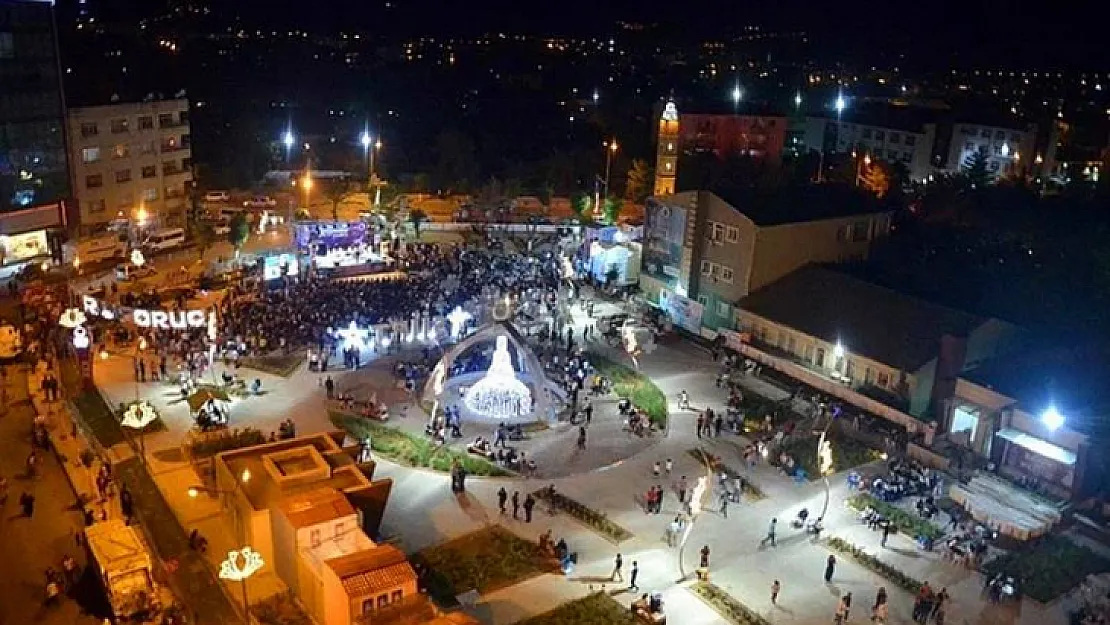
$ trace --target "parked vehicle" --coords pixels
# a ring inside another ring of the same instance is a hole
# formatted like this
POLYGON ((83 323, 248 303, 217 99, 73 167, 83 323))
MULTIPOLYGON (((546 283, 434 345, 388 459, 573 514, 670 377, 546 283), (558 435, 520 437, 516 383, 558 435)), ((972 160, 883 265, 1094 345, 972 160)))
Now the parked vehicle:
POLYGON ((152 561, 149 553, 134 527, 126 525, 121 519, 110 519, 96 523, 84 529, 90 565, 95 566, 100 575, 115 617, 125 621, 135 616, 156 611, 160 606, 160 594, 153 574, 152 561))
POLYGON ((115 272, 117 280, 123 282, 138 280, 154 275, 156 271, 153 267, 146 265, 140 266, 136 266, 130 263, 121 263, 116 266, 115 272))
POLYGON ((81 264, 94 263, 114 259, 122 259, 126 257, 128 250, 128 245, 125 239, 115 232, 98 236, 80 239, 66 244, 66 261, 72 263, 76 258, 81 264))
POLYGON ((185 231, 181 228, 170 228, 157 231, 149 235, 143 243, 143 248, 151 252, 159 252, 179 247, 185 244, 185 231))
POLYGON ((205 193, 204 198, 204 202, 230 202, 230 192, 223 190, 211 190, 205 193))
POLYGON ((243 207, 254 209, 267 209, 275 207, 277 203, 275 199, 269 196, 263 195, 256 195, 243 202, 243 207))

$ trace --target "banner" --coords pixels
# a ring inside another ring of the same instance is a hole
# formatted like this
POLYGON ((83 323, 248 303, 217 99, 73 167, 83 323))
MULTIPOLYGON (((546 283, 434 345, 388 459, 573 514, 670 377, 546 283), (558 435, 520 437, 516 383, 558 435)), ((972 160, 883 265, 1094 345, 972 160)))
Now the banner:
POLYGON ((660 289, 659 305, 670 318, 674 324, 696 334, 700 333, 702 316, 704 311, 704 305, 666 289, 660 289))

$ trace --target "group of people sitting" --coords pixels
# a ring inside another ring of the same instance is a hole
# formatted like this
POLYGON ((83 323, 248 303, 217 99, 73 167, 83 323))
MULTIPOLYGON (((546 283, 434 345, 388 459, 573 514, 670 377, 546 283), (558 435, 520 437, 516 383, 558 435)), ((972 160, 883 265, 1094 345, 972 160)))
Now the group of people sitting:
POLYGON ((915 496, 928 497, 938 493, 941 487, 941 480, 934 470, 922 467, 918 462, 912 460, 894 459, 889 464, 889 470, 886 476, 876 477, 869 485, 865 484, 872 495, 884 501, 893 502, 908 496, 915 496))
POLYGON ((479 455, 490 461, 525 474, 534 474, 537 468, 535 461, 526 456, 525 452, 504 446, 497 446, 488 439, 479 436, 467 445, 467 451, 472 454, 479 455))
POLYGON ((624 429, 640 436, 654 432, 654 426, 649 417, 640 410, 628 398, 621 398, 617 403, 619 413, 625 420, 625 424, 624 429))

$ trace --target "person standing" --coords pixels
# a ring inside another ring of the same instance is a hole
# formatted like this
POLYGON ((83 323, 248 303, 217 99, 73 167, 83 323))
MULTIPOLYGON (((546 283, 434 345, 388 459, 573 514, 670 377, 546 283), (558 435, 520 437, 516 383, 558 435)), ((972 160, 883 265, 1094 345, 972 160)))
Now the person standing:
POLYGON ((677 488, 677 492, 680 503, 685 503, 685 499, 686 493, 688 487, 687 480, 686 476, 681 476, 678 483, 677 488))
POLYGON ((775 545, 775 538, 777 526, 777 518, 773 518, 769 524, 767 534, 763 540, 761 541, 760 546, 764 545, 769 541, 772 547, 776 546, 775 545))
POLYGON ((657 460, 653 465, 652 471, 654 479, 659 479, 661 471, 661 465, 657 460))
POLYGON ((719 511, 723 518, 728 519, 728 513, 727 513, 729 501, 729 497, 727 492, 725 492, 720 495, 720 506, 719 511))
POLYGON ((531 523, 533 510, 536 502, 532 495, 528 494, 525 499, 523 506, 525 514, 525 519, 526 523, 531 523))
POLYGON ((668 458, 665 463, 665 472, 668 476, 671 474, 673 467, 673 460, 669 458, 668 458))
POLYGON ((882 531, 881 546, 886 547, 887 542, 890 531, 891 524, 889 522, 884 525, 882 531))
POLYGON ((334 399, 334 394, 335 384, 333 380, 330 375, 326 377, 324 384, 326 391, 326 395, 329 400, 334 399))
POLYGON ((887 602, 887 592, 885 587, 880 587, 876 595, 875 602, 873 606, 872 611, 874 613, 882 606, 884 606, 887 602))
POLYGON ((773 582, 771 586, 771 602, 773 605, 777 605, 777 599, 779 595, 781 590, 781 586, 780 582, 776 578, 773 582))
POLYGON ((613 581, 619 578, 619 581, 623 582, 623 576, 622 571, 623 561, 621 553, 617 553, 614 560, 614 568, 610 576, 610 581, 613 581))
POLYGON ((635 591, 639 590, 637 583, 638 574, 639 570, 637 561, 633 561, 631 566, 630 575, 630 582, 629 589, 635 591))
POLYGON ((824 579, 826 584, 830 583, 834 573, 836 561, 835 556, 830 554, 827 559, 824 575, 824 579))
POLYGON ((577 448, 580 450, 584 450, 586 447, 586 430, 585 426, 579 426, 579 432, 577 442, 577 448))
POLYGON ((851 603, 851 593, 849 592, 840 598, 835 615, 834 620, 837 625, 840 625, 848 620, 851 603))
POLYGON ((22 516, 26 518, 31 518, 33 515, 35 500, 35 496, 27 492, 23 492, 20 497, 19 500, 22 512, 22 516))
POLYGON ((709 567, 710 549, 708 545, 704 545, 700 551, 700 555, 699 568, 706 569, 709 567))
POLYGON ((512 516, 514 520, 517 520, 519 511, 520 505, 519 491, 514 491, 511 498, 511 502, 513 510, 512 516))
POLYGON ((508 494, 504 487, 502 486, 497 493, 498 499, 499 510, 501 515, 506 515, 506 507, 508 498, 508 494))
POLYGON ((697 438, 701 438, 705 423, 705 417, 703 413, 699 413, 696 420, 696 430, 697 438))
POLYGON ((932 617, 937 620, 938 624, 941 624, 943 620, 943 611, 949 597, 946 587, 942 587, 941 591, 935 595, 932 611, 932 617))

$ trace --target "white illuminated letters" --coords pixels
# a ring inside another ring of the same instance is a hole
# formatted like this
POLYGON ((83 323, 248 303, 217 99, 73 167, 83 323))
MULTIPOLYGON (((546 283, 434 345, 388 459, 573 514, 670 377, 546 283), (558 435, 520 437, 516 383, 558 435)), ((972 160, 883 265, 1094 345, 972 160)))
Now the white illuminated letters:
MULTIPOLYGON (((139 309, 133 309, 130 313, 130 320, 137 326, 143 328, 169 330, 182 330, 192 328, 206 328, 215 324, 215 313, 202 310, 166 311, 139 309)), ((82 297, 82 307, 86 315, 110 320, 116 318, 116 314, 105 305, 93 297, 86 295, 82 297)))

